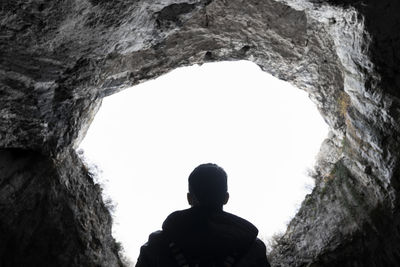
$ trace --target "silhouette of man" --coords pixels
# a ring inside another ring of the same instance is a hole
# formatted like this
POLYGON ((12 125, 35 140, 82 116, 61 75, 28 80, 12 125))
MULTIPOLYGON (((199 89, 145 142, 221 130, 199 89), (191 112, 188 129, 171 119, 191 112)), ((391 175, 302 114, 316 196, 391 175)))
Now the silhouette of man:
POLYGON ((253 224, 235 215, 223 211, 223 205, 228 202, 229 196, 227 189, 227 174, 222 168, 215 164, 208 163, 197 166, 189 176, 189 191, 187 198, 191 208, 174 212, 167 217, 162 226, 162 231, 158 231, 151 234, 147 243, 142 246, 136 267, 174 267, 178 266, 185 267, 222 266, 227 267, 232 266, 239 267, 250 266, 270 267, 266 255, 266 249, 264 243, 257 238, 258 230, 253 224))

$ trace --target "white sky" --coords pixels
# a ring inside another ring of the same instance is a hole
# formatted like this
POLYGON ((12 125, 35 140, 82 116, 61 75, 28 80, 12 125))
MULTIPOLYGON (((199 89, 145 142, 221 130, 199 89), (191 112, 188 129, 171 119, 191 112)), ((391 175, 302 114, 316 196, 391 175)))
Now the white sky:
POLYGON ((113 229, 114 237, 122 243, 128 257, 135 261, 141 245, 146 242, 149 234, 159 229, 166 216, 175 210, 188 208, 186 201, 187 177, 194 168, 202 163, 213 162, 223 167, 228 174, 228 187, 231 198, 225 209, 254 223, 260 230, 260 237, 267 238, 277 232, 285 231, 287 222, 292 218, 307 193, 306 184, 313 185, 312 179, 306 176, 306 169, 312 167, 321 143, 328 133, 327 126, 306 93, 264 72, 255 64, 246 61, 213 63, 177 69, 159 78, 128 89, 104 99, 101 107, 80 147, 85 151, 85 157, 91 162, 97 164, 102 171, 101 179, 105 186, 106 192, 117 205, 113 229))

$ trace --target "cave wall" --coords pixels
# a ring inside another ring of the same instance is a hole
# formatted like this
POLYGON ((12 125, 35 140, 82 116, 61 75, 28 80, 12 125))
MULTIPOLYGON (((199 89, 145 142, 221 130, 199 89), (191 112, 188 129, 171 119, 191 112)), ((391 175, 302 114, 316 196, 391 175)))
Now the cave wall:
POLYGON ((164 0, 154 1, 48 0, 14 1, 0 1, 0 235, 0 261, 4 266, 23 265, 30 261, 30 266, 60 265, 65 266, 117 266, 121 264, 111 232, 111 219, 101 200, 101 194, 74 151, 83 137, 104 97, 182 66, 222 60, 251 60, 262 69, 307 91, 332 131, 322 145, 314 173, 316 187, 305 200, 270 256, 273 266, 396 266, 400 264, 398 199, 399 155, 399 62, 399 3, 371 1, 318 0, 246 0, 164 0))
MULTIPOLYGON (((336 51, 340 59, 344 76, 343 88, 348 97, 338 99, 342 108, 345 124, 339 144, 333 138, 325 141, 322 146, 314 175, 316 179, 316 186, 312 194, 306 197, 299 212, 291 222, 272 255, 274 266, 399 266, 400 252, 397 244, 399 239, 398 188, 399 168, 398 164, 399 148, 399 99, 398 84, 394 81, 399 78, 398 71, 399 55, 398 48, 400 44, 399 33, 396 29, 400 21, 392 12, 400 10, 400 3, 381 3, 369 1, 362 1, 354 4, 349 1, 316 1, 312 5, 316 8, 308 14, 320 21, 328 20, 330 31, 336 46, 336 51), (339 14, 348 20, 343 26, 334 14, 339 14), (326 18, 323 13, 331 15, 326 18)), ((309 3, 301 3, 294 1, 286 1, 297 9, 310 8, 309 3)))
POLYGON ((0 149, 0 156, 0 266, 4 267, 19 266, 123 266, 118 257, 118 247, 111 235, 111 217, 102 200, 100 187, 94 184, 86 168, 73 150, 67 152, 59 158, 50 157, 31 150, 15 149, 0 149))

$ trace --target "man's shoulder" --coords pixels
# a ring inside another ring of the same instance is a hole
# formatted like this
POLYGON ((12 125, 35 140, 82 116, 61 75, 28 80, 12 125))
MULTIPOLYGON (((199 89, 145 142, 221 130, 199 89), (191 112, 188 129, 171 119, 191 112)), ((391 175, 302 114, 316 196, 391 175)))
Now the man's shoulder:
POLYGON ((175 266, 174 263, 169 254, 168 245, 168 241, 163 231, 155 231, 149 235, 148 242, 141 247, 139 257, 137 261, 136 267, 162 267, 175 266))
POLYGON ((153 232, 149 235, 149 240, 152 239, 156 239, 161 237, 162 235, 163 237, 163 232, 162 230, 158 230, 153 232))
POLYGON ((228 217, 230 220, 239 224, 248 225, 249 227, 256 228, 251 222, 237 215, 224 211, 223 212, 224 216, 228 217))
POLYGON ((254 240, 257 236, 258 234, 258 230, 256 226, 249 221, 245 219, 234 214, 223 211, 218 217, 218 215, 213 219, 216 221, 221 223, 221 225, 228 224, 229 224, 232 229, 236 232, 240 232, 252 239, 254 240))
POLYGON ((174 222, 178 220, 178 221, 187 219, 187 217, 190 217, 192 213, 192 209, 188 208, 190 209, 179 210, 175 211, 168 215, 166 219, 164 220, 163 225, 163 229, 166 224, 174 222))
POLYGON ((165 243, 166 243, 166 239, 164 231, 160 230, 153 232, 149 235, 148 242, 144 245, 146 246, 150 246, 159 245, 157 244, 161 245, 165 243))
POLYGON ((141 248, 141 254, 146 255, 155 255, 160 253, 165 250, 168 246, 168 241, 165 235, 164 231, 160 230, 158 231, 152 232, 149 236, 148 240, 141 248))
POLYGON ((255 242, 250 247, 247 252, 243 255, 242 256, 235 266, 240 267, 254 266, 265 267, 270 267, 266 254, 266 247, 264 243, 258 238, 256 238, 255 242))

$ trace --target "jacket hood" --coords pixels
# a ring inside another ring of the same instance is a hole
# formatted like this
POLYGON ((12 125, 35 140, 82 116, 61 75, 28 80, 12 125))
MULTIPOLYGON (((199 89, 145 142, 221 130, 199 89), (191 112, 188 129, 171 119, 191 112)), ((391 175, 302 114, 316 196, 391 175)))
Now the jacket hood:
POLYGON ((247 251, 256 239, 258 232, 257 228, 248 221, 237 216, 223 211, 208 210, 200 207, 193 207, 189 209, 175 212, 168 216, 163 225, 163 230, 169 239, 177 245, 183 252, 196 257, 211 257, 221 255, 239 255, 247 251))

